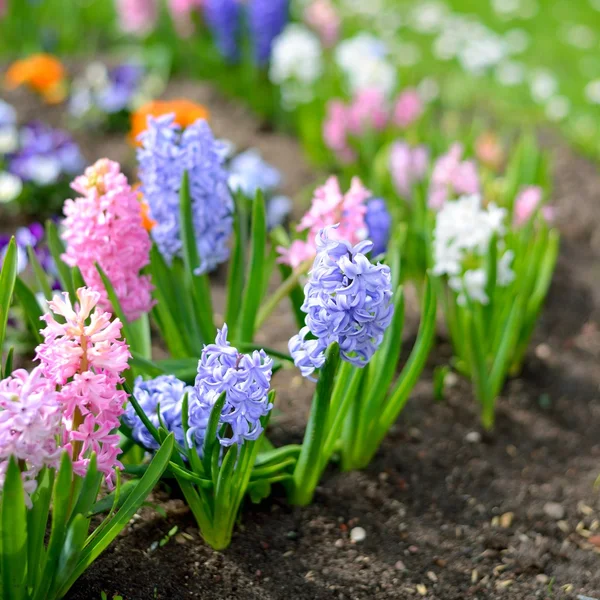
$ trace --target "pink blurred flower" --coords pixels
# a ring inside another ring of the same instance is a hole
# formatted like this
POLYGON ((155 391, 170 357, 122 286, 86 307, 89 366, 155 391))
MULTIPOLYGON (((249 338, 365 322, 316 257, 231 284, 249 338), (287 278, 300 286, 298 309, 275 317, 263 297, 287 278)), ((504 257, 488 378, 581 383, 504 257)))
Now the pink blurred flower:
POLYGON ((399 195, 406 199, 410 199, 413 185, 418 182, 423 180, 426 174, 429 164, 429 150, 424 146, 411 147, 406 142, 397 142, 392 145, 390 156, 390 169, 393 182, 399 195))
POLYGON ((281 256, 280 261, 295 267, 307 260, 316 256, 316 236, 323 227, 339 224, 338 228, 329 230, 330 238, 338 240, 345 240, 354 245, 367 237, 367 227, 365 222, 366 206, 366 200, 372 197, 372 193, 364 187, 359 177, 353 177, 350 188, 344 195, 341 191, 337 177, 333 176, 328 179, 324 185, 316 189, 311 207, 301 220, 297 228, 298 231, 308 231, 307 241, 296 240, 289 249, 279 248, 281 256))
POLYGON ((0 18, 1 18, 5 17, 8 11, 8 5, 7 0, 0 0, 0 18))
POLYGON ((116 0, 116 6, 119 19, 119 23, 122 31, 136 35, 143 36, 151 32, 155 26, 158 16, 158 7, 157 0, 116 0))
POLYGON ((153 302, 151 295, 152 287, 149 275, 140 275, 140 270, 148 264, 151 241, 148 233, 143 224, 142 209, 135 190, 130 187, 118 164, 107 159, 100 159, 71 185, 83 197, 65 201, 64 212, 65 216, 63 238, 66 243, 66 252, 62 258, 68 265, 79 267, 87 286, 100 292, 100 306, 104 309, 112 309, 108 296, 96 267, 96 263, 104 270, 112 285, 128 320, 132 322, 151 309, 153 302))
POLYGON ((349 109, 346 114, 348 121, 347 125, 348 131, 354 135, 359 136, 363 134, 370 129, 381 131, 387 126, 389 112, 385 95, 379 90, 375 88, 370 88, 361 90, 357 93, 349 109))
POLYGON ((120 375, 128 367, 129 349, 126 343, 120 340, 121 322, 99 308, 100 294, 87 288, 79 288, 77 292, 78 303, 73 306, 67 292, 55 297, 48 304, 50 312, 43 316, 47 327, 41 331, 44 341, 36 350, 36 359, 40 360, 42 372, 54 385, 60 386, 57 396, 62 407, 64 428, 62 446, 72 454, 74 472, 83 477, 88 469, 90 451, 96 451, 98 470, 103 473, 109 486, 114 483, 114 469, 121 466, 118 460, 118 435, 109 433, 119 427, 119 418, 124 411, 127 394, 117 387, 123 380, 120 375), (54 315, 59 315, 64 322, 58 322, 54 315))
POLYGON ((393 120, 395 124, 402 128, 407 128, 421 116, 423 112, 423 104, 421 98, 416 89, 410 88, 403 91, 397 98, 393 113, 393 120))
POLYGON ((307 25, 315 31, 319 36, 324 47, 333 47, 336 43, 339 37, 341 25, 341 19, 335 7, 330 0, 313 0, 306 8, 304 12, 304 19, 307 25))
POLYGON ((31 508, 30 496, 37 487, 36 477, 43 467, 57 467, 62 449, 58 447, 57 439, 61 431, 61 407, 53 385, 44 376, 41 368, 37 367, 30 374, 22 369, 16 370, 8 377, 0 382, 0 489, 2 488, 11 455, 20 463, 27 504, 31 508))
POLYGON ((479 177, 474 161, 468 160, 462 161, 463 148, 460 143, 454 143, 447 154, 438 158, 433 169, 429 193, 429 206, 434 209, 440 209, 451 195, 478 194, 480 189, 479 177))
POLYGON ((190 37, 194 32, 195 28, 191 16, 194 11, 200 11, 204 4, 204 0, 168 0, 168 7, 176 29, 179 35, 184 38, 190 37))
POLYGON ((334 152, 340 161, 344 163, 349 163, 355 160, 356 156, 354 152, 350 147, 348 141, 348 133, 349 109, 342 100, 330 100, 327 105, 327 111, 323 126, 323 138, 327 147, 334 152))
POLYGON ((555 220, 555 208, 551 206, 542 206, 543 191, 541 187, 537 186, 525 186, 520 192, 515 200, 513 221, 517 227, 521 226, 528 222, 536 211, 541 208, 541 212, 545 220, 550 223, 555 220))

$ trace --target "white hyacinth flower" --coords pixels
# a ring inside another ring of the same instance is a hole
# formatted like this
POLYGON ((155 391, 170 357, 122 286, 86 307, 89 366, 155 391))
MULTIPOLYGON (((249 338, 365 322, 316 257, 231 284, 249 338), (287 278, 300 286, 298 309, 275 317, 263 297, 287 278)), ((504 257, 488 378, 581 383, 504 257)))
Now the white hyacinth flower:
POLYGON ((6 125, 4 126, 0 125, 0 155, 8 154, 17 150, 19 145, 19 136, 17 128, 11 125, 6 125))
POLYGON ((13 201, 21 194, 23 187, 21 179, 15 175, 8 172, 0 172, 0 204, 8 203, 13 201))

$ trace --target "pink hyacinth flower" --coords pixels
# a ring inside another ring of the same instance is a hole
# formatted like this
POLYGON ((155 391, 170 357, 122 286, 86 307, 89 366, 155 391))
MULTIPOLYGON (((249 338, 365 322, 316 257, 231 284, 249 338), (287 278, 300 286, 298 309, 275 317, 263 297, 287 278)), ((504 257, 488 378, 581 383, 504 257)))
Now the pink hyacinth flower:
POLYGON ((98 456, 98 470, 104 474, 108 485, 113 486, 115 474, 114 469, 121 466, 119 460, 118 436, 111 432, 119 427, 119 418, 123 413, 127 395, 117 387, 123 381, 121 374, 128 367, 129 349, 126 343, 120 340, 121 322, 99 308, 100 294, 87 288, 77 289, 78 302, 73 306, 67 292, 55 297, 48 304, 50 312, 43 317, 47 327, 41 331, 44 341, 36 350, 36 357, 40 362, 45 377, 60 388, 57 395, 62 407, 64 427, 62 444, 65 450, 72 454, 74 472, 82 477, 86 474, 89 463, 89 451, 95 451, 98 456), (61 322, 57 321, 55 315, 61 316, 61 322))
POLYGON ((280 256, 280 261, 295 267, 307 260, 316 256, 316 237, 320 230, 331 225, 338 225, 338 227, 330 230, 330 238, 338 240, 343 239, 354 245, 367 238, 367 227, 365 221, 365 215, 367 210, 366 201, 372 197, 372 193, 366 189, 358 177, 353 177, 350 188, 344 195, 341 191, 337 177, 331 176, 322 187, 317 188, 310 208, 301 220, 297 228, 298 231, 308 231, 307 241, 296 240, 288 249, 279 248, 280 256))
POLYGON ((116 0, 116 6, 121 30, 125 32, 140 36, 146 35, 154 29, 158 16, 158 7, 157 0, 116 0))
POLYGON ((423 112, 423 103, 416 89, 409 88, 403 91, 399 96, 396 102, 393 113, 393 120, 395 124, 402 128, 407 128, 419 118, 423 112))
POLYGON ((551 206, 541 206, 543 195, 542 187, 536 186, 525 186, 520 192, 515 200, 514 209, 514 223, 518 228, 528 222, 536 211, 541 207, 541 213, 545 220, 550 223, 554 221, 555 217, 555 208, 551 206))
POLYGON ((418 182, 423 180, 427 171, 429 162, 429 153, 427 147, 421 146, 411 148, 407 143, 401 142, 397 142, 392 145, 390 156, 390 169, 393 182, 397 192, 401 196, 406 199, 410 199, 413 185, 418 182))
POLYGON ((461 144, 455 143, 446 154, 437 159, 433 169, 428 202, 430 207, 437 210, 442 207, 448 198, 452 196, 466 194, 478 194, 480 189, 479 177, 475 163, 469 160, 462 161, 463 148, 461 144))
POLYGON ((151 239, 143 223, 142 208, 136 193, 129 184, 118 163, 103 158, 86 170, 84 175, 75 179, 71 187, 82 195, 74 200, 66 200, 64 207, 64 230, 62 236, 66 243, 66 253, 61 257, 68 265, 79 267, 87 286, 100 292, 100 306, 106 310, 113 310, 96 265, 100 266, 110 280, 128 321, 134 321, 153 307, 151 277, 139 273, 149 262, 151 239))
POLYGON ((352 162, 356 157, 355 153, 350 147, 348 143, 349 108, 340 100, 330 100, 327 105, 327 111, 325 119, 323 123, 323 138, 327 147, 334 152, 339 160, 345 164, 352 162))
POLYGON ((0 491, 4 483, 5 477, 11 456, 21 465, 26 505, 31 508, 30 496, 37 488, 36 477, 43 467, 57 468, 59 463, 62 449, 58 447, 57 439, 61 431, 61 406, 53 385, 44 377, 42 369, 38 367, 30 373, 22 369, 16 370, 8 377, 0 382, 0 491))
POLYGON ((307 25, 315 31, 321 40, 324 47, 329 48, 334 46, 339 38, 341 23, 340 17, 335 7, 330 0, 313 0, 306 8, 304 12, 304 19, 307 25))
POLYGON ((353 135, 360 136, 367 132, 370 129, 377 131, 382 131, 387 125, 389 112, 385 96, 381 90, 374 88, 369 88, 358 91, 347 113, 348 121, 348 129, 353 135))

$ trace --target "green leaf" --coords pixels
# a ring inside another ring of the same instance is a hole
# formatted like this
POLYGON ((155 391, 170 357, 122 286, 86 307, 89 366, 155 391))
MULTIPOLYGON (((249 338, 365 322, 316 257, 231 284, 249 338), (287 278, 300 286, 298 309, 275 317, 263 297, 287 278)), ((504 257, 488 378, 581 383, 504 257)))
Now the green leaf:
POLYGON ((17 275, 17 250, 14 236, 10 242, 2 264, 2 269, 0 272, 0 368, 1 366, 1 358, 8 319, 8 316, 17 275))
POLYGON ((193 223, 192 204, 189 188, 189 174, 184 170, 180 191, 180 208, 181 234, 183 249, 183 256, 186 274, 195 309, 196 322, 204 343, 212 342, 216 334, 216 329, 213 322, 213 313, 210 286, 206 275, 196 275, 197 271, 200 267, 202 257, 199 257, 193 223))
POLYGON ((45 469, 38 476, 38 486, 32 498, 33 507, 27 512, 28 546, 28 587, 33 590, 37 589, 41 584, 40 578, 46 559, 46 552, 44 543, 50 511, 54 474, 53 470, 45 469))
POLYGON ((263 500, 269 497, 271 490, 271 485, 268 481, 262 480, 257 481, 249 483, 248 492, 252 502, 255 504, 259 504, 263 500))
POLYGON ((126 526, 152 490, 166 468, 173 451, 173 434, 169 434, 155 455, 147 471, 122 506, 115 515, 107 528, 89 544, 84 547, 79 562, 59 592, 59 597, 65 595, 69 589, 78 578, 107 547, 126 526))
POLYGON ((102 480, 102 474, 97 471, 97 458, 96 453, 92 453, 85 477, 83 479, 80 493, 72 513, 74 515, 82 514, 87 515, 96 501, 102 480))
POLYGON ((53 489, 52 512, 52 524, 47 553, 47 558, 40 581, 44 584, 34 591, 33 600, 45 600, 47 590, 51 587, 55 577, 62 549, 67 531, 67 525, 72 499, 71 495, 73 480, 72 462, 68 453, 64 452, 61 459, 59 470, 55 478, 53 489))
POLYGON ((2 575, 3 593, 2 600, 23 600, 27 599, 26 586, 27 564, 27 525, 25 497, 20 469, 12 456, 9 462, 2 493, 1 518, 0 522, 1 532, 1 555, 0 560, 2 575))
MULTIPOLYGON (((8 351, 7 356, 4 367, 4 377, 7 377, 12 374, 13 370, 14 349, 15 348, 11 346, 8 351)), ((0 367, 0 372, 2 370, 0 367)), ((1 363, 0 366, 1 367, 1 363)))
POLYGON ((322 448, 326 441, 326 434, 325 427, 328 421, 330 400, 336 374, 340 360, 339 346, 335 343, 328 348, 325 363, 320 371, 302 446, 301 452, 294 473, 294 483, 291 494, 290 501, 297 505, 307 505, 312 498, 321 473, 315 466, 321 463, 322 448))
POLYGON ((119 299, 110 280, 102 268, 98 263, 95 263, 96 269, 101 278, 103 284, 105 288, 115 316, 121 321, 123 334, 128 344, 136 349, 136 341, 133 332, 122 308, 119 299))
POLYGON ((55 223, 49 219, 46 223, 46 236, 49 249, 56 266, 61 287, 64 291, 68 292, 72 302, 75 300, 75 290, 73 286, 73 280, 70 267, 64 263, 61 257, 65 250, 62 242, 58 234, 55 223))
POLYGON ((130 366, 139 372, 153 378, 165 374, 165 370, 163 369, 154 362, 149 360, 133 351, 131 351, 132 357, 129 361, 130 366))
POLYGON ((262 299, 266 241, 266 219, 264 197, 259 189, 253 204, 251 238, 251 251, 242 302, 239 331, 239 341, 244 342, 252 342, 254 335, 257 315, 262 299))
POLYGON ((209 479, 215 479, 215 474, 212 469, 213 457, 213 452, 219 452, 220 446, 217 436, 221 413, 226 400, 226 392, 223 392, 216 401, 211 411, 207 428, 204 440, 202 463, 206 474, 209 479))
POLYGON ((241 301, 245 278, 244 273, 244 266, 245 238, 242 233, 241 220, 247 217, 241 206, 241 200, 238 195, 234 195, 236 206, 236 210, 234 216, 234 227, 233 248, 228 267, 227 295, 225 315, 225 321, 228 325, 231 339, 237 339, 237 331, 238 321, 241 310, 241 301))
MULTIPOLYGON (((125 502, 136 486, 138 482, 136 479, 131 479, 124 482, 121 486, 119 495, 117 500, 115 492, 112 492, 93 504, 89 508, 85 513, 89 516, 110 512, 115 508, 120 508, 125 502)), ((145 473, 147 470, 146 465, 142 472, 145 473)))
POLYGON ((15 294, 27 318, 29 328, 35 340, 36 344, 42 343, 42 337, 40 333, 40 320, 43 314, 42 310, 34 294, 24 282, 18 277, 15 282, 15 294))
POLYGON ((32 246, 28 245, 27 250, 29 263, 32 267, 36 280, 40 290, 48 301, 52 299, 53 293, 46 273, 40 263, 32 246))
POLYGON ((89 519, 81 513, 76 513, 68 529, 58 564, 58 571, 56 575, 51 597, 55 594, 70 576, 80 557, 85 543, 89 527, 89 519))

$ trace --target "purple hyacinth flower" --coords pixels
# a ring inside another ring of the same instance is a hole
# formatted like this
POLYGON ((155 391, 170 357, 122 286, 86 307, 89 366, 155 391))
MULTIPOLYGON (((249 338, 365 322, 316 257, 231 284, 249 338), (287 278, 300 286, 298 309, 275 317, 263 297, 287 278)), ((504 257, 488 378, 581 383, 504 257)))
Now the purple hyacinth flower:
POLYGON ((272 45, 274 40, 283 30, 288 20, 289 4, 289 0, 249 0, 247 7, 247 11, 248 23, 253 44, 254 55, 254 59, 257 64, 263 66, 268 63, 271 55, 272 45))
POLYGON ((373 247, 371 251, 371 256, 378 256, 386 252, 390 236, 391 222, 391 217, 387 208, 386 203, 382 198, 373 198, 367 202, 367 211, 365 215, 365 220, 368 230, 368 239, 373 242, 373 247))
POLYGON ((188 436, 198 444, 203 442, 211 410, 222 393, 226 394, 225 403, 221 412, 220 426, 219 442, 223 447, 258 439, 263 430, 261 418, 269 413, 272 407, 268 397, 273 363, 264 351, 255 350, 252 354, 242 354, 227 341, 227 324, 218 333, 214 344, 206 345, 202 352, 195 384, 196 396, 190 402, 188 436))
POLYGON ((144 70, 141 66, 133 64, 123 64, 111 69, 108 73, 108 82, 106 86, 96 94, 96 101, 98 106, 104 113, 113 114, 126 109, 132 97, 136 91, 144 74, 144 70))
POLYGON ((227 173, 223 165, 224 159, 220 142, 216 141, 206 120, 198 120, 183 131, 174 121, 174 115, 170 114, 156 118, 148 117, 148 127, 140 136, 142 146, 138 150, 139 172, 144 197, 148 203, 151 217, 156 223, 152 230, 152 235, 161 253, 168 263, 181 254, 182 250, 179 217, 179 192, 184 171, 188 172, 192 204, 193 224, 201 264, 198 273, 212 271, 229 257, 228 242, 232 232, 234 204, 227 185, 227 173))
POLYGON ((213 35, 218 49, 222 56, 229 61, 235 62, 239 57, 238 41, 240 29, 240 20, 241 12, 239 0, 206 0, 204 7, 205 20, 213 35))
POLYGON ((280 172, 274 167, 263 159, 259 151, 255 149, 250 149, 239 154, 232 159, 229 165, 229 176, 228 183, 231 190, 235 192, 241 191, 247 197, 253 199, 257 191, 260 189, 266 194, 273 192, 282 182, 282 177, 280 172))
MULTIPOLYGON (((167 430, 174 433, 175 440, 183 447, 184 439, 182 420, 182 411, 183 399, 186 392, 190 395, 194 393, 194 389, 172 375, 162 375, 150 380, 145 381, 139 376, 135 381, 133 395, 144 411, 153 425, 157 428, 162 424, 166 425, 167 430)), ((128 405, 122 421, 131 429, 133 438, 144 447, 150 450, 156 450, 159 446, 139 417, 130 403, 128 405)))
POLYGON ((290 354, 305 377, 324 364, 324 351, 333 343, 339 343, 341 358, 361 368, 368 363, 383 340, 383 336, 393 317, 391 278, 389 266, 378 264, 372 264, 366 255, 372 248, 372 242, 364 241, 353 247, 348 242, 330 239, 328 235, 329 227, 320 231, 316 238, 317 253, 305 291, 305 300, 301 308, 306 314, 306 326, 289 341, 290 354), (309 331, 316 340, 305 340, 309 331))

